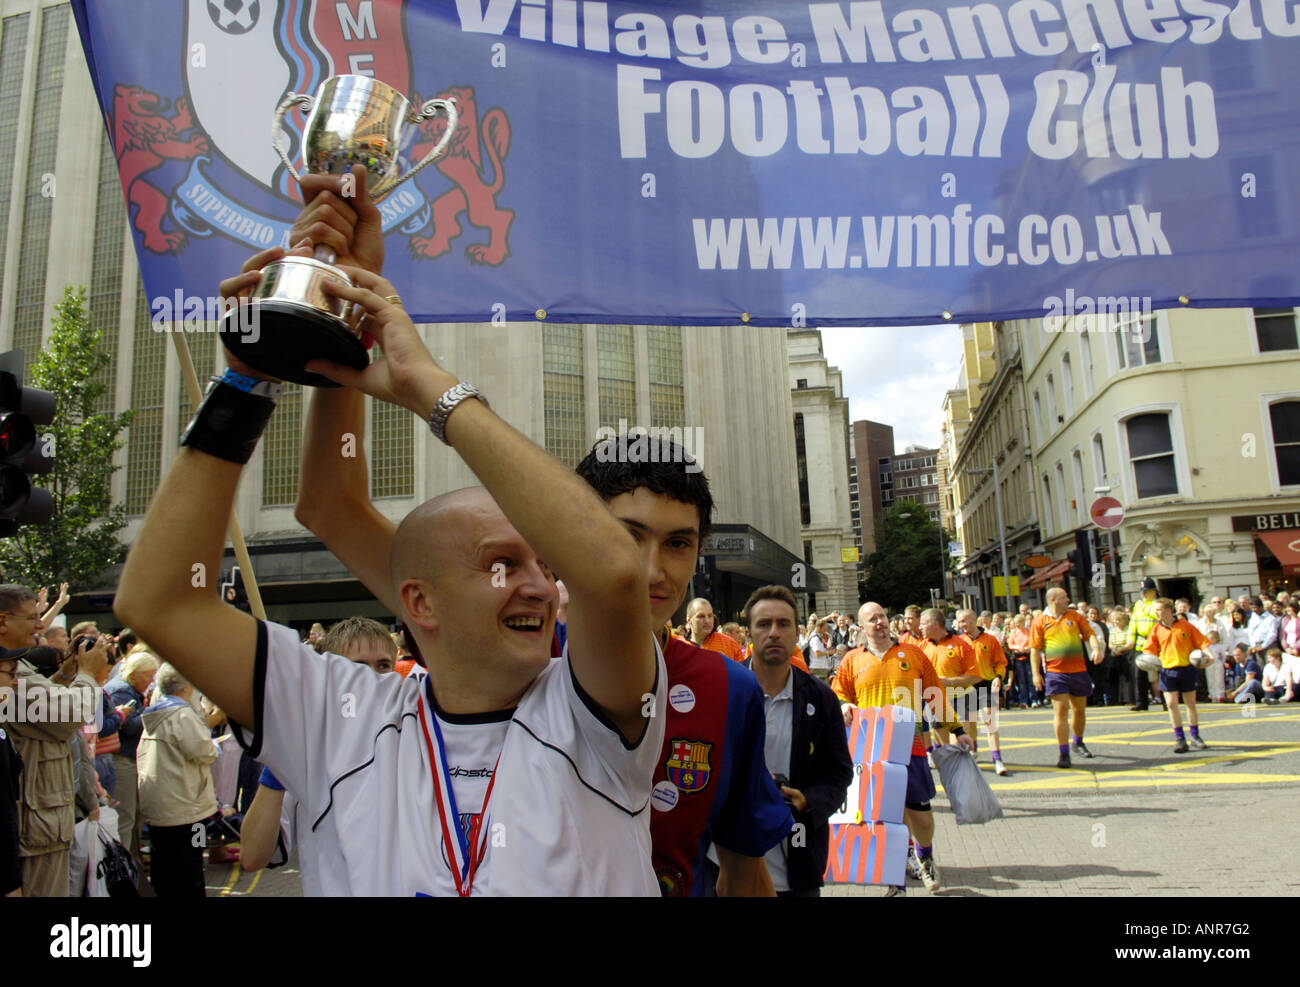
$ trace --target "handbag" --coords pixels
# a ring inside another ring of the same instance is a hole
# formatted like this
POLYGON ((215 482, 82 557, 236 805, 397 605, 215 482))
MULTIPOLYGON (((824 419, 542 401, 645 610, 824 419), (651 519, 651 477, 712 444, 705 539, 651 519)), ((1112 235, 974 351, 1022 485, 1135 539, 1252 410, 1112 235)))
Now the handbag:
POLYGON ((137 885, 140 874, 136 862, 120 841, 112 838, 104 833, 102 828, 99 833, 101 848, 100 859, 96 869, 96 876, 106 884, 110 897, 139 897, 137 885))

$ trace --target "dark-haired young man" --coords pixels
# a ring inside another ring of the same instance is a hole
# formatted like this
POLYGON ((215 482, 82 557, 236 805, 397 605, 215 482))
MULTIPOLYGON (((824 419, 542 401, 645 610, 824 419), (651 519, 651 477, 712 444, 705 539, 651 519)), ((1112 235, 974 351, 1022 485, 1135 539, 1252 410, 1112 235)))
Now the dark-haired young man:
MULTIPOLYGON (((668 633, 667 624, 686 597, 702 543, 711 526, 713 502, 704 474, 676 446, 653 437, 621 435, 604 440, 589 452, 577 470, 635 541, 647 583, 650 624, 658 633, 667 671, 667 708, 658 710, 666 722, 662 750, 654 768, 651 822, 653 865, 663 895, 701 895, 705 890, 703 859, 710 842, 721 848, 721 873, 716 890, 722 895, 773 895, 763 856, 790 832, 794 820, 765 767, 763 694, 751 672, 718 653, 701 649, 668 633)), ((330 475, 330 483, 302 482, 296 514, 377 597, 392 607, 387 557, 395 526, 371 504, 364 455, 340 457, 340 435, 364 436, 362 394, 347 388, 315 391, 310 410, 303 466, 303 478, 330 475)), ((296 224, 291 238, 327 242, 374 272, 382 265, 382 242, 375 224, 329 190, 317 194, 296 224)))

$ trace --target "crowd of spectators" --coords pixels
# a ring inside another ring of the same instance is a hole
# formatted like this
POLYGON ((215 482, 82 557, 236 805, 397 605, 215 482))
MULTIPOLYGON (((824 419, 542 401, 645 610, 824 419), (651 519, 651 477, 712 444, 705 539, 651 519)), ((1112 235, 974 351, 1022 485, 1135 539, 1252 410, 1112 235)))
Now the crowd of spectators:
MULTIPOLYGON (((1217 703, 1257 701, 1271 703, 1294 702, 1300 694, 1300 618, 1297 614, 1297 601, 1285 590, 1276 595, 1244 596, 1235 599, 1214 596, 1195 612, 1187 598, 1175 600, 1176 617, 1188 620, 1210 640, 1210 663, 1198 671, 1204 700, 1217 703)), ((1085 617, 1103 645, 1103 663, 1089 669, 1095 687, 1088 705, 1107 706, 1135 703, 1146 709, 1145 692, 1137 688, 1147 673, 1136 664, 1142 640, 1131 608, 1122 605, 1101 607, 1077 600, 1069 606, 1085 617)), ((1045 696, 1033 686, 1029 660, 1031 622, 1044 611, 1023 604, 1016 613, 984 611, 978 615, 978 627, 996 637, 1009 659, 1000 694, 1002 707, 1026 709, 1051 706, 1045 696)), ((800 630, 796 655, 818 678, 829 679, 847 652, 858 646, 861 631, 851 616, 835 612, 822 617, 813 612, 800 630)), ((734 640, 747 656, 752 650, 746 627, 728 621, 718 630, 734 640)), ((906 611, 891 617, 890 632, 898 640, 908 631, 906 611)), ((675 635, 691 641, 690 627, 673 627, 675 635)), ((1150 701, 1163 705, 1163 697, 1157 696, 1150 701)), ((923 607, 906 608, 919 614, 923 607)))
MULTIPOLYGON (((66 584, 51 606, 45 593, 10 584, 0 586, 0 895, 54 897, 107 893, 97 843, 116 844, 133 863, 135 891, 165 897, 203 896, 206 888, 205 864, 237 862, 242 805, 246 810, 255 796, 262 767, 237 750, 224 713, 202 696, 175 668, 127 628, 105 633, 92 621, 77 622, 70 630, 57 620, 68 599, 66 584), (232 770, 220 771, 218 762, 230 759, 232 770), (232 763, 241 762, 238 782, 232 763)), ((381 673, 397 670, 407 675, 414 664, 396 636, 369 620, 379 642, 359 658, 381 673)), ((320 651, 328 640, 321 624, 313 624, 305 637, 320 651)), ((335 626, 344 629, 361 618, 350 618, 335 626)))

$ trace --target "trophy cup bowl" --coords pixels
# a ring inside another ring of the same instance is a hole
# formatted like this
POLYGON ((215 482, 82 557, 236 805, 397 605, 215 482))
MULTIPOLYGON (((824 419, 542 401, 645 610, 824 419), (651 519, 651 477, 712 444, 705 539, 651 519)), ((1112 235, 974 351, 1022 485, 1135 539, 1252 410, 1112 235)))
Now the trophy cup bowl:
MULTIPOLYGON (((443 155, 453 136, 459 119, 453 100, 426 100, 418 110, 395 88, 369 76, 343 75, 326 79, 315 96, 291 93, 278 106, 272 125, 272 144, 291 175, 301 179, 282 147, 282 128, 286 114, 296 105, 308 114, 303 131, 303 157, 307 173, 346 175, 355 164, 363 165, 369 197, 377 202, 443 155), (440 110, 446 114, 448 124, 439 142, 414 165, 408 156, 420 123, 440 110)), ((322 289, 325 281, 351 286, 351 279, 333 264, 334 254, 325 246, 316 247, 315 257, 286 257, 267 265, 246 306, 227 312, 218 329, 224 345, 248 366, 282 380, 329 388, 338 385, 304 369, 306 363, 321 357, 360 370, 368 364, 368 355, 360 340, 360 324, 364 311, 322 289)))

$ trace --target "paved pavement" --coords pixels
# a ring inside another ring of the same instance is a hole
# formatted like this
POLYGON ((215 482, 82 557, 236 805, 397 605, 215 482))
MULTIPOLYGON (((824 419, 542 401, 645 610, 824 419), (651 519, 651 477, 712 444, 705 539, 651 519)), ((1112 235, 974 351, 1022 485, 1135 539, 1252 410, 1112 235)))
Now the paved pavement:
MULTIPOLYGON (((1175 756, 1168 716, 1159 710, 1137 713, 1124 708, 1089 708, 1085 741, 1096 756, 1067 771, 1054 767, 1058 753, 1049 709, 1001 713, 1002 752, 1012 774, 996 778, 987 759, 987 738, 981 737, 980 763, 1004 807, 1005 818, 980 826, 957 826, 941 789, 936 801, 936 857, 944 886, 937 897, 1020 896, 1300 896, 1300 856, 1277 854, 1266 860, 1256 852, 1282 836, 1293 846, 1300 809, 1300 706, 1242 707, 1220 705, 1201 708, 1201 731, 1209 750, 1175 756)), ((209 895, 300 896, 301 883, 294 859, 284 868, 247 875, 232 865, 208 866, 209 895)), ((826 896, 879 896, 880 888, 839 886, 825 889, 826 896)), ((918 882, 909 882, 908 897, 930 896, 918 882)))
MULTIPOLYGON (((1011 773, 1001 778, 993 775, 982 736, 980 764, 1004 808, 1005 818, 981 826, 957 826, 941 788, 936 801, 936 856, 943 885, 937 897, 1028 896, 1295 896, 1300 894, 1300 859, 1289 853, 1263 859, 1257 851, 1280 837, 1293 844, 1300 804, 1300 709, 1290 705, 1243 708, 1220 705, 1201 708, 1201 735, 1210 746, 1207 751, 1174 755, 1172 729, 1165 712, 1089 708, 1085 742, 1096 756, 1091 760, 1075 759, 1072 770, 1056 769, 1057 748, 1048 709, 1002 713, 1002 753, 1011 773)), ((879 896, 879 887, 835 886, 824 893, 834 896, 879 896)), ((908 896, 930 896, 918 882, 909 880, 908 896)))

